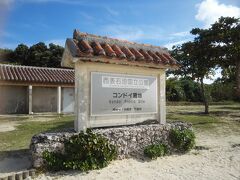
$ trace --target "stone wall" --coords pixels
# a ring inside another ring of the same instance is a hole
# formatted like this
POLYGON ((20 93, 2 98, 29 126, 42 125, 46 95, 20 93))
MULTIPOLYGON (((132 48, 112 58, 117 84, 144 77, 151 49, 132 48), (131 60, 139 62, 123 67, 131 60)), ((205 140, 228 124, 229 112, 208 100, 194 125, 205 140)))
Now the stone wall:
MULTIPOLYGON (((143 154, 143 149, 148 145, 160 142, 164 143, 169 144, 169 134, 170 130, 174 128, 183 129, 191 128, 190 124, 179 122, 173 123, 168 123, 164 125, 157 124, 139 125, 119 127, 109 128, 103 128, 93 129, 93 132, 101 134, 107 138, 111 143, 117 146, 118 150, 118 159, 128 158, 131 157, 135 157, 143 154)), ((64 152, 64 141, 68 139, 72 136, 76 134, 73 130, 67 130, 69 131, 54 133, 43 133, 33 136, 32 138, 30 147, 32 155, 33 163, 33 167, 37 168, 43 165, 42 153, 46 150, 53 152, 64 152)))

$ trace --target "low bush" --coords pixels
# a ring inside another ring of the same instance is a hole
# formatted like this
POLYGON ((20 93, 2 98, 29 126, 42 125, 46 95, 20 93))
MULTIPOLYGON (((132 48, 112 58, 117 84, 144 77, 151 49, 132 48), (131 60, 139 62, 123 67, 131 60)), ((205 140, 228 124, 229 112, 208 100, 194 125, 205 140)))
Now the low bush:
POLYGON ((187 152, 191 150, 195 145, 195 135, 193 131, 188 129, 182 130, 176 129, 172 129, 170 132, 169 136, 170 140, 173 145, 174 148, 179 152, 187 152))
POLYGON ((150 145, 146 147, 145 146, 144 152, 145 156, 146 156, 152 159, 157 159, 155 158, 159 157, 169 154, 169 147, 168 149, 167 145, 163 144, 154 144, 150 145))
POLYGON ((116 147, 108 142, 108 140, 101 135, 93 133, 93 132, 89 130, 85 133, 82 132, 77 135, 73 136, 67 141, 64 143, 65 150, 64 154, 45 151, 43 154, 43 158, 45 159, 48 170, 63 170, 74 169, 82 171, 86 171, 95 169, 99 169, 105 167, 113 160, 117 157, 116 147))

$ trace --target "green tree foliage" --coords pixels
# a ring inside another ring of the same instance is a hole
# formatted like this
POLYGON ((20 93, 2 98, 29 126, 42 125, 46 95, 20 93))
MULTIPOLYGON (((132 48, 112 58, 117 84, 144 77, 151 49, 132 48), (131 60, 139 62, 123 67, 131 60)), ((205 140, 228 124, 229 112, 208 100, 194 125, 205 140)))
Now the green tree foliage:
POLYGON ((201 102, 202 100, 202 96, 200 90, 200 84, 196 82, 189 78, 182 78, 178 80, 179 79, 174 78, 170 78, 166 80, 166 96, 168 101, 182 101, 197 102, 201 102))
POLYGON ((21 65, 25 65, 24 62, 25 64, 28 60, 28 50, 29 50, 28 46, 27 46, 23 44, 19 44, 15 50, 14 51, 14 57, 13 61, 21 65))
POLYGON ((52 44, 52 43, 48 46, 44 43, 43 42, 39 42, 39 43, 33 45, 29 47, 28 46, 23 44, 19 44, 14 51, 10 50, 0 50, 0 57, 2 61, 21 65, 31 66, 48 67, 61 67, 61 59, 63 52, 64 48, 58 45, 52 44))
POLYGON ((182 87, 180 81, 176 80, 175 78, 171 78, 171 79, 166 80, 166 96, 168 101, 184 101, 186 100, 185 96, 185 92, 184 92, 182 87))
POLYGON ((235 18, 227 17, 221 17, 218 21, 211 25, 211 27, 207 29, 194 28, 191 32, 195 37, 194 41, 185 43, 180 46, 174 47, 172 52, 172 56, 176 58, 183 65, 180 69, 172 73, 183 77, 190 77, 194 80, 196 80, 200 83, 200 87, 202 94, 203 101, 205 106, 205 113, 208 113, 209 109, 208 104, 209 99, 209 95, 207 91, 203 82, 203 79, 208 77, 209 75, 214 74, 214 70, 220 66, 223 70, 224 78, 228 77, 232 77, 232 74, 235 74, 236 90, 236 97, 240 98, 240 24, 240 20, 235 18))
POLYGON ((172 72, 173 74, 187 78, 191 78, 192 80, 196 80, 201 83, 200 84, 201 86, 199 87, 201 91, 202 97, 205 107, 205 114, 209 113, 208 97, 205 90, 203 80, 204 78, 209 76, 209 75, 213 74, 215 65, 211 58, 210 54, 208 50, 209 49, 209 45, 208 43, 204 41, 200 41, 196 38, 193 42, 189 42, 185 43, 180 46, 176 47, 173 48, 172 55, 175 58, 182 64, 182 67, 177 70, 172 72))
POLYGON ((211 27, 207 29, 202 29, 196 28, 192 30, 192 33, 197 36, 196 39, 200 42, 205 42, 208 44, 210 53, 211 59, 215 59, 215 63, 220 66, 224 69, 228 67, 235 66, 235 73, 236 95, 239 100, 240 98, 240 18, 226 17, 221 17, 218 21, 211 25, 211 27))
MULTIPOLYGON (((166 80, 166 95, 167 101, 179 101, 198 102, 202 102, 203 100, 202 95, 200 89, 200 85, 199 83, 194 81, 189 78, 179 78, 181 79, 174 78, 170 78, 166 80)), ((206 94, 208 97, 209 101, 217 102, 222 101, 233 101, 237 99, 234 95, 234 84, 232 80, 231 82, 231 79, 222 77, 224 78, 218 79, 213 83, 209 85, 204 85, 205 91, 206 89, 206 94)))
POLYGON ((0 47, 0 63, 7 63, 12 61, 13 57, 13 50, 9 49, 1 49, 0 47))
POLYGON ((49 61, 50 54, 47 47, 44 43, 40 42, 30 47, 28 51, 28 57, 25 65, 25 62, 24 65, 37 66, 41 66, 45 67, 47 66, 47 62, 49 61))
POLYGON ((185 97, 187 101, 196 102, 200 102, 202 101, 202 97, 201 93, 199 89, 199 83, 195 82, 188 78, 189 79, 185 78, 186 79, 182 78, 181 80, 180 78, 180 83, 183 90, 185 94, 185 97))
POLYGON ((52 43, 49 44, 50 57, 48 62, 48 66, 53 67, 59 67, 62 65, 60 65, 63 52, 64 48, 58 45, 56 45, 52 43))
POLYGON ((221 101, 232 101, 237 100, 234 91, 234 83, 230 82, 225 82, 221 79, 218 79, 212 84, 211 85, 210 95, 212 100, 216 102, 221 101))

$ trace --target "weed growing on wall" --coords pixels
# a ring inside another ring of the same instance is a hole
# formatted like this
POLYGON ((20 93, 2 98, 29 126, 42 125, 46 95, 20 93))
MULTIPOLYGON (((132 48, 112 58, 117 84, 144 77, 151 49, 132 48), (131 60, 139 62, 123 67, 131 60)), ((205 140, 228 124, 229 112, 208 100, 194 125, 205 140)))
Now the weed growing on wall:
POLYGON ((170 129, 169 138, 171 143, 171 147, 173 148, 168 148, 170 147, 166 145, 161 143, 153 144, 145 147, 144 150, 144 155, 149 158, 151 159, 155 159, 158 157, 164 156, 170 154, 172 149, 178 152, 184 153, 189 151, 194 147, 195 143, 195 135, 193 131, 188 129, 182 130, 176 129, 172 129, 171 131, 170 129))
POLYGON ((63 170, 74 169, 82 171, 86 171, 95 169, 99 169, 107 166, 112 160, 116 159, 117 155, 116 147, 108 142, 108 140, 101 135, 93 133, 90 129, 85 133, 81 132, 77 135, 73 136, 65 142, 65 150, 64 154, 45 151, 43 154, 43 159, 45 159, 48 170, 63 170))
POLYGON ((145 147, 144 151, 144 155, 151 159, 156 159, 158 157, 164 156, 168 154, 170 153, 168 152, 170 152, 168 147, 166 146, 168 145, 163 144, 159 143, 161 144, 153 144, 145 147))
POLYGON ((173 129, 170 132, 169 137, 171 142, 173 146, 178 152, 182 152, 182 153, 190 151, 194 146, 195 144, 195 135, 193 131, 188 129, 183 130, 173 129))

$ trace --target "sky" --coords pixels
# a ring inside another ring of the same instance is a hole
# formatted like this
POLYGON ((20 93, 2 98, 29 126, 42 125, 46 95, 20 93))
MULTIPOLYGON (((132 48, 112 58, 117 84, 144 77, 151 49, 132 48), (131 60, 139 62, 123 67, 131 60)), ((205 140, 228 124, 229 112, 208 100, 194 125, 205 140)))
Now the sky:
POLYGON ((0 0, 0 48, 7 48, 14 49, 18 44, 23 43, 30 46, 39 42, 52 43, 58 44, 64 46, 66 38, 72 37, 73 30, 77 29, 83 32, 123 39, 140 43, 146 43, 166 47, 170 49, 174 45, 180 44, 187 41, 193 40, 194 37, 189 33, 192 28, 207 28, 221 16, 240 17, 240 0, 146 0, 56 0, 0 0))

